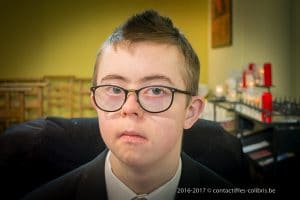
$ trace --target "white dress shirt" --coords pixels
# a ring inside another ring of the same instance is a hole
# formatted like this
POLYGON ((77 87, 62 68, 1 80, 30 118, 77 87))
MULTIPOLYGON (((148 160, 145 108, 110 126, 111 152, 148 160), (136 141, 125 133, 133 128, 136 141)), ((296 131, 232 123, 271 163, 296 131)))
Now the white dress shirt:
POLYGON ((144 194, 138 195, 127 186, 113 174, 111 167, 110 159, 109 158, 111 154, 110 150, 107 154, 105 162, 105 176, 106 186, 108 198, 110 200, 130 200, 136 197, 142 197, 139 199, 156 200, 173 200, 175 197, 180 178, 181 174, 182 162, 180 157, 180 159, 178 168, 175 175, 166 183, 148 194, 144 194))

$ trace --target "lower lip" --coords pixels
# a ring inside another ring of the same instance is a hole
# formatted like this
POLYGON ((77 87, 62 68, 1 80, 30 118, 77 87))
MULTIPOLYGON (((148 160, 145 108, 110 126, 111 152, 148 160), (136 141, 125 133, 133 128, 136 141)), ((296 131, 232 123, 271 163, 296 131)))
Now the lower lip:
POLYGON ((138 135, 127 135, 125 134, 121 136, 121 139, 126 142, 131 143, 137 144, 141 144, 146 142, 146 138, 143 137, 138 135))

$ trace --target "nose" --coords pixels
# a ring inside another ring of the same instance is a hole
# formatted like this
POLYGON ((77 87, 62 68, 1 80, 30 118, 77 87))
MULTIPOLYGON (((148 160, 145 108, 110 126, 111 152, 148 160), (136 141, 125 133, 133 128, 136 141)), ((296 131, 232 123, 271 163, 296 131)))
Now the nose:
POLYGON ((127 98, 121 109, 121 114, 123 117, 128 116, 134 116, 141 117, 143 115, 144 111, 141 107, 138 102, 137 94, 136 93, 132 91, 127 94, 127 98))

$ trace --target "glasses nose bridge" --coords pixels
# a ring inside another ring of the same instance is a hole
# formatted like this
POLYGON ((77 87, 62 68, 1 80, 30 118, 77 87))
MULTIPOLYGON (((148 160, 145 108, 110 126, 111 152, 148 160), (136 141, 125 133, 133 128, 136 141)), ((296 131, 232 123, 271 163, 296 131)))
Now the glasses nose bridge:
POLYGON ((141 90, 129 89, 124 91, 126 91, 126 97, 125 101, 126 101, 130 93, 135 93, 136 95, 136 99, 138 103, 139 101, 139 91, 141 90))
POLYGON ((135 97, 134 97, 137 104, 143 109, 143 108, 140 103, 139 96, 139 91, 141 90, 129 89, 124 89, 125 93, 125 98, 122 106, 121 107, 121 108, 125 105, 128 100, 128 98, 130 93, 135 93, 135 97))

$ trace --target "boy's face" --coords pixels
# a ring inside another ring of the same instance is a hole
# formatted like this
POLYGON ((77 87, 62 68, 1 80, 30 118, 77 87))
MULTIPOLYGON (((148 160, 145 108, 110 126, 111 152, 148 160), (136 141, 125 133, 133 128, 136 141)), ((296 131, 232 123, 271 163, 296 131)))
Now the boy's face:
MULTIPOLYGON (((191 111, 190 106, 186 107, 186 102, 187 96, 180 93, 175 93, 172 105, 168 110, 161 113, 149 113, 141 108, 136 99, 136 94, 131 92, 122 108, 118 111, 114 112, 105 112, 99 109, 94 105, 98 115, 101 133, 104 141, 115 157, 127 165, 132 166, 150 166, 163 160, 174 159, 178 158, 181 148, 181 141, 183 128, 190 128, 196 119, 190 120, 191 111)), ((147 86, 156 85, 160 85, 172 87, 183 90, 187 90, 182 77, 185 63, 183 56, 175 46, 148 42, 140 42, 129 45, 121 44, 114 48, 110 46, 105 49, 102 53, 98 65, 97 85, 111 84, 119 86, 126 89, 138 89, 147 86)))

